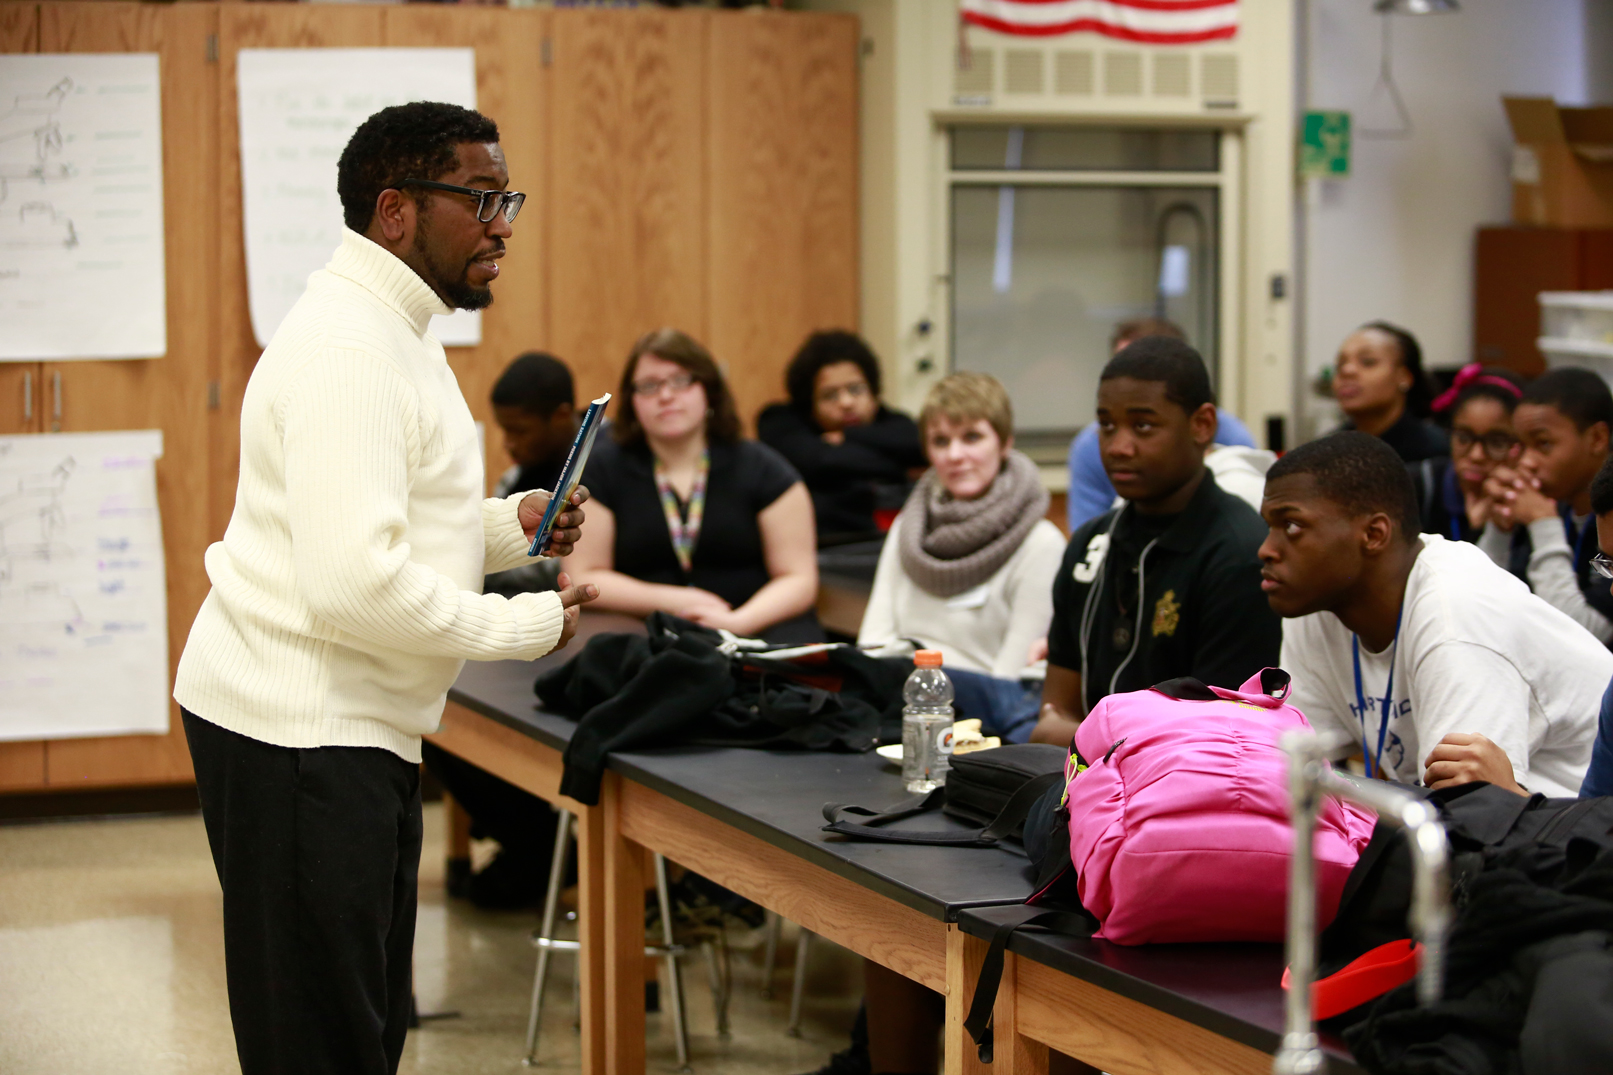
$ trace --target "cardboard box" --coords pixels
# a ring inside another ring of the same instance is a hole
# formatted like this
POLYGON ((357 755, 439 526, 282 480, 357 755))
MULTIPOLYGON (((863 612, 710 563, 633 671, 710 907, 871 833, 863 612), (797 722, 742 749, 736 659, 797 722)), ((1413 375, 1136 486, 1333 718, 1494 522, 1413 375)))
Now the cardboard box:
POLYGON ((1578 108, 1559 107, 1551 98, 1503 97, 1503 102, 1516 143, 1512 163, 1513 220, 1519 224, 1584 228, 1613 227, 1613 106, 1578 108))

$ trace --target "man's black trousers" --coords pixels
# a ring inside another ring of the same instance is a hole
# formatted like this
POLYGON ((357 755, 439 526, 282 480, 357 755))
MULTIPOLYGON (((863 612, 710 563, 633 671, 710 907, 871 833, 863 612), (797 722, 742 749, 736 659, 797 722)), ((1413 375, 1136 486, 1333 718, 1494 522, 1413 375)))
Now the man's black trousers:
POLYGON ((195 770, 206 830, 223 891, 225 955, 231 1013, 242 1075, 392 1075, 399 1064, 411 1007, 411 966, 422 833, 419 767, 384 749, 357 747, 290 748, 275 746, 229 731, 185 710, 183 718, 195 770))

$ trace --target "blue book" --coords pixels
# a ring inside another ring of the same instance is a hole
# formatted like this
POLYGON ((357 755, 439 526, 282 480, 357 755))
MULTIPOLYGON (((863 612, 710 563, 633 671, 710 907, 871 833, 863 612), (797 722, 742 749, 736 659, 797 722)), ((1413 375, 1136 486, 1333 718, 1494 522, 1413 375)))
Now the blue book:
POLYGON ((548 548, 553 527, 579 484, 595 438, 603 422, 605 406, 611 398, 611 393, 592 401, 581 420, 576 435, 543 517, 529 549, 529 556, 538 556, 548 548))

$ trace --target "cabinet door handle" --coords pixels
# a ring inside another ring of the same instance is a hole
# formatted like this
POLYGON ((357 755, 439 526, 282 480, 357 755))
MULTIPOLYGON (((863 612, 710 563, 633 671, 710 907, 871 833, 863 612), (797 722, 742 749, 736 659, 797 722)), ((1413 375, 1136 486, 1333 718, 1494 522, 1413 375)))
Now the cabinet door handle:
POLYGON ((33 379, 31 371, 25 371, 23 385, 23 421, 31 421, 33 416, 33 379))
POLYGON ((62 396, 62 373, 58 370, 53 372, 53 421, 59 425, 63 415, 62 396))

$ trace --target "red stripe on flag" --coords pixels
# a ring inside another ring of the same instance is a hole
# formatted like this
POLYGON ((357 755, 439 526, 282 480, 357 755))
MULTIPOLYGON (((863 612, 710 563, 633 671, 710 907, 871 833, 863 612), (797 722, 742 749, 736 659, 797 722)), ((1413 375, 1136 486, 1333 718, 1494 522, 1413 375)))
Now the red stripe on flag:
POLYGON ((1051 36, 1079 32, 1093 32, 1119 39, 1148 44, 1187 44, 1234 38, 1238 29, 1235 24, 1201 31, 1172 32, 1140 31, 1095 18, 1085 18, 1059 24, 1034 26, 1011 22, 965 10, 961 17, 970 24, 1005 34, 1024 36, 1051 36))
MULTIPOLYGON (((1104 0, 1113 6, 1155 11, 1180 11, 1199 10, 1227 6, 1235 6, 1240 0, 1104 0)), ((1068 0, 997 0, 1001 3, 1027 5, 1025 6, 1068 2, 1068 0)))

